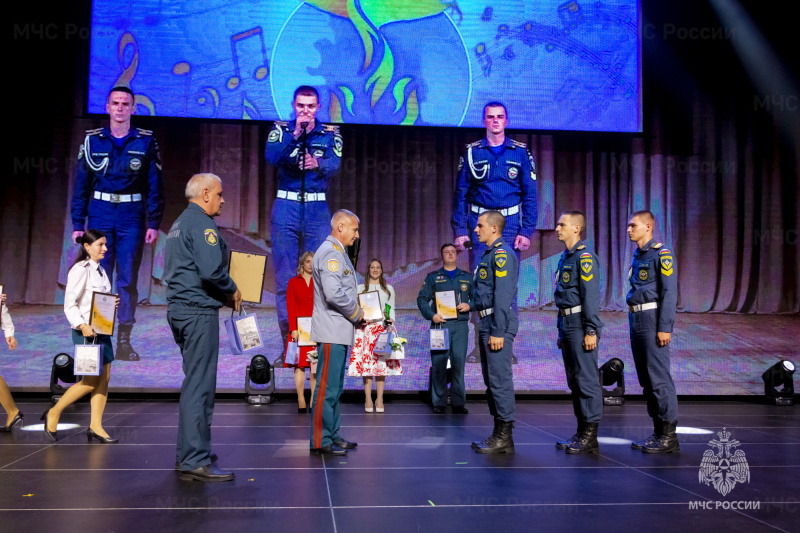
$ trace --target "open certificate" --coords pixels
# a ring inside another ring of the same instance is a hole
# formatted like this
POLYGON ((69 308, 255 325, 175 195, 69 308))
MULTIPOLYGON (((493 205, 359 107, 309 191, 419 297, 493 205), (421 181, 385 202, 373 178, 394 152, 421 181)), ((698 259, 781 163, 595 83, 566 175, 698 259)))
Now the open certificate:
POLYGON ((375 322, 382 321, 384 318, 381 308, 379 293, 376 291, 371 291, 369 292, 358 294, 360 304, 364 313, 364 319, 368 322, 375 322))
POLYGON ((107 293, 93 292, 90 319, 89 324, 93 329, 96 334, 109 335, 113 335, 116 315, 116 295, 107 293))
POLYGON ((435 296, 437 312, 446 320, 457 319, 458 316, 455 292, 456 291, 451 290, 447 291, 435 292, 435 296))
POLYGON ((311 327, 312 317, 297 317, 298 342, 298 346, 316 346, 316 343, 311 341, 311 327))

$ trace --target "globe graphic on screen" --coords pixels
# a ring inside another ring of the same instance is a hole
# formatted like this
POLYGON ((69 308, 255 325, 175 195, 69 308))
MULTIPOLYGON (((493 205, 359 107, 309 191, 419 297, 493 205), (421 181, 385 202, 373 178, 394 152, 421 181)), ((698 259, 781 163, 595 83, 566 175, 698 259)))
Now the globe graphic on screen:
POLYGON ((293 118, 291 103, 294 90, 301 85, 312 85, 320 91, 319 120, 344 123, 426 125, 461 125, 470 98, 471 78, 469 59, 461 36, 440 2, 420 1, 418 6, 403 12, 379 6, 370 11, 360 10, 355 14, 335 12, 338 4, 323 0, 316 0, 299 5, 283 26, 273 47, 271 80, 275 108, 283 121, 293 118))

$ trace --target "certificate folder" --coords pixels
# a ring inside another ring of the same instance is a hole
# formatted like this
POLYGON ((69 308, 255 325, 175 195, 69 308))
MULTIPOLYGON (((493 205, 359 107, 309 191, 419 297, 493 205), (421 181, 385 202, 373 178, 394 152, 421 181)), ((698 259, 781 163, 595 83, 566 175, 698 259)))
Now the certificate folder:
POLYGON ((243 301, 247 302, 260 304, 261 303, 267 260, 267 256, 263 254, 235 251, 230 252, 229 274, 241 292, 243 301))

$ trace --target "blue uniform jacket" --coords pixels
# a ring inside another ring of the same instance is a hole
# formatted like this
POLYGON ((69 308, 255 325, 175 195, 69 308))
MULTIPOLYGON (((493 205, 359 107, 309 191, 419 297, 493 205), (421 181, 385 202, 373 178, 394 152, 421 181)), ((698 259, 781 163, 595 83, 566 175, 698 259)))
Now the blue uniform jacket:
POLYGON ((191 202, 170 228, 165 249, 164 281, 167 285, 166 295, 169 308, 193 307, 218 309, 224 305, 229 295, 236 292, 237 286, 228 273, 228 249, 213 218, 207 215, 201 207, 191 202))
POLYGON ((484 252, 474 274, 473 301, 471 305, 471 310, 481 311, 493 308, 491 331, 491 337, 503 337, 505 333, 517 334, 518 324, 514 311, 511 306, 517 291, 518 277, 518 262, 515 252, 499 238, 484 252))
POLYGON ((89 130, 79 150, 75 184, 71 213, 74 231, 83 231, 89 203, 94 191, 119 194, 141 194, 147 205, 148 228, 158 229, 163 215, 164 203, 162 187, 162 171, 158 144, 151 131, 133 127, 119 146, 112 140, 110 129, 106 127, 93 130, 89 130))
POLYGON ((299 169, 301 139, 293 139, 293 133, 296 121, 287 122, 276 121, 268 136, 265 151, 266 160, 278 168, 278 189, 296 192, 301 192, 303 172, 305 172, 305 192, 314 193, 327 192, 329 180, 337 171, 340 166, 343 145, 338 126, 328 125, 316 122, 315 126, 307 135, 307 148, 310 154, 318 160, 320 168, 303 171, 299 169))
MULTIPOLYGON (((456 303, 472 303, 472 288, 473 280, 469 273, 457 268, 453 278, 442 268, 427 275, 417 298, 417 305, 424 318, 431 320, 437 311, 431 303, 435 304, 435 293, 453 290, 456 294, 456 303)), ((469 312, 463 313, 459 312, 457 321, 469 321, 469 312)), ((445 324, 449 322, 457 322, 449 319, 445 324)))
POLYGON ((629 279, 631 288, 627 296, 627 305, 635 305, 653 302, 658 302, 658 318, 657 331, 667 333, 672 332, 676 317, 677 299, 678 295, 676 267, 674 254, 661 243, 652 239, 641 249, 637 248, 634 253, 631 267, 629 271, 629 279))
POLYGON ((488 145, 486 138, 466 146, 464 154, 459 161, 458 177, 454 193, 452 227, 455 236, 469 235, 468 221, 469 203, 488 209, 499 209, 508 208, 521 204, 522 218, 519 234, 530 239, 536 227, 537 211, 536 171, 532 155, 524 143, 506 137, 503 152, 496 156, 488 145))
POLYGON ((556 276, 554 298, 556 306, 560 309, 566 309, 581 306, 581 317, 585 333, 589 330, 595 330, 599 338, 603 322, 599 316, 599 312, 601 300, 600 287, 600 266, 596 255, 589 250, 581 240, 570 250, 565 250, 559 261, 556 276))

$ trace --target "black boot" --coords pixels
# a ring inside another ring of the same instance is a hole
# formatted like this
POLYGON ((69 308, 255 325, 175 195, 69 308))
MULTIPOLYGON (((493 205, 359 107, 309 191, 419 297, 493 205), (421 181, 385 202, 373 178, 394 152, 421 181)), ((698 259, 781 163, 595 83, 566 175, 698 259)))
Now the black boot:
POLYGON ((473 449, 475 449, 481 446, 486 446, 489 442, 495 440, 498 429, 498 420, 496 417, 494 420, 494 427, 492 433, 486 438, 480 441, 473 441, 471 445, 473 449))
POLYGON ((565 450, 567 454, 595 453, 599 452, 599 446, 597 436, 599 423, 595 422, 590 423, 586 422, 584 428, 584 429, 577 441, 570 445, 565 450))
POLYGON ((485 445, 479 446, 474 450, 481 454, 494 454, 505 453, 512 454, 515 452, 512 434, 513 422, 498 421, 498 428, 494 439, 490 439, 485 445))
POLYGON ((653 434, 646 439, 642 441, 631 442, 632 449, 636 450, 640 450, 647 445, 652 445, 655 441, 661 437, 662 431, 662 421, 657 419, 653 419, 653 423, 654 429, 653 434))
POLYGON ((570 439, 557 441, 556 446, 557 449, 562 450, 566 449, 570 445, 579 440, 580 436, 583 432, 585 422, 579 421, 577 427, 576 432, 570 439))
POLYGON ((642 448, 642 452, 649 454, 663 454, 676 452, 680 452, 679 442, 677 438, 676 430, 678 421, 673 421, 671 422, 662 422, 662 435, 652 443, 647 445, 642 448))
POLYGON ((115 359, 125 361, 136 361, 140 360, 139 354, 134 350, 131 344, 130 338, 133 325, 119 325, 117 335, 117 345, 115 359))

